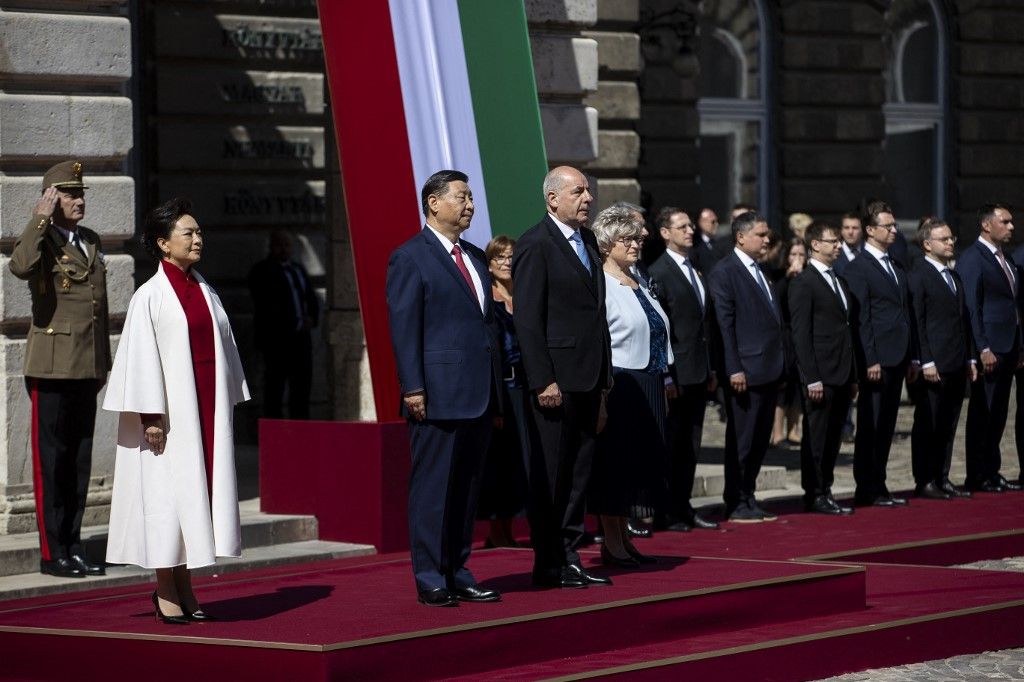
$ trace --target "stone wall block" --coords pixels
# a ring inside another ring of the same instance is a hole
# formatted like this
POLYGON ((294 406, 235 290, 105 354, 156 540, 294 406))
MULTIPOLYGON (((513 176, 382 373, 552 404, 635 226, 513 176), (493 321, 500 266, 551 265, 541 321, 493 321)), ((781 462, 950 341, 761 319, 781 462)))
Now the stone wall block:
MULTIPOLYGON (((120 248, 120 242, 131 238, 135 232, 134 179, 124 176, 103 176, 91 175, 87 163, 84 172, 84 179, 89 188, 86 192, 86 216, 82 224, 96 231, 103 239, 105 251, 120 248)), ((27 177, 0 176, 0 240, 15 240, 21 235, 27 224, 41 191, 41 176, 27 177)))
POLYGON ((639 172, 644 175, 657 176, 687 176, 692 177, 700 174, 700 162, 699 149, 693 141, 656 141, 658 142, 645 142, 640 162, 639 172))
POLYGON ((638 22, 640 18, 640 0, 598 0, 597 5, 597 19, 603 22, 609 22, 624 23, 622 22, 634 23, 638 22))
POLYGON ((647 64, 639 77, 640 88, 644 96, 645 109, 648 102, 655 100, 659 102, 678 102, 692 104, 698 97, 697 79, 693 78, 683 79, 670 67, 662 65, 647 64))
POLYGON ((882 175, 884 154, 880 146, 811 144, 807 145, 792 144, 784 147, 782 151, 782 173, 784 177, 791 178, 837 177, 876 176, 882 175))
POLYGON ((869 106, 873 105, 880 106, 885 100, 885 84, 881 76, 876 74, 868 76, 830 74, 826 76, 786 73, 782 77, 781 89, 783 105, 815 104, 869 106))
POLYGON ((1024 85, 1017 79, 1004 80, 996 86, 988 79, 959 78, 958 87, 958 98, 960 106, 964 108, 1005 109, 1019 110, 1024 108, 1024 85))
POLYGON ((785 213, 800 211, 812 214, 837 215, 849 210, 863 197, 877 195, 879 188, 879 181, 875 178, 863 180, 845 179, 841 182, 818 179, 794 180, 784 180, 782 184, 782 198, 781 207, 785 213))
POLYGON ((187 196, 191 198, 198 215, 203 216, 206 227, 281 227, 286 226, 311 227, 323 225, 326 210, 325 185, 324 180, 308 180, 301 177, 226 175, 213 178, 182 174, 162 174, 158 181, 159 197, 187 196))
POLYGON ((687 105, 657 103, 659 104, 645 104, 642 118, 638 123, 638 132, 646 138, 696 138, 699 134, 699 115, 695 107, 687 105))
POLYGON ((884 118, 880 110, 806 110, 790 108, 782 112, 781 137, 787 141, 808 141, 815 140, 828 141, 880 141, 884 136, 884 118))
POLYGON ((957 188, 958 204, 964 207, 975 208, 987 203, 998 202, 1014 206, 1024 205, 1024 189, 1021 185, 1019 178, 1002 176, 997 178, 988 177, 975 179, 971 178, 960 179, 956 184, 957 188))
POLYGON ((782 65, 787 68, 836 71, 880 71, 885 65, 885 54, 876 40, 828 38, 807 38, 802 36, 789 38, 782 42, 782 65))
POLYGON ((596 182, 598 211, 620 201, 625 201, 637 205, 641 203, 641 190, 639 182, 632 178, 598 178, 596 182))
POLYGON ((962 144, 968 142, 1004 142, 1008 143, 1024 141, 1024 118, 1020 117, 1020 112, 1009 111, 1005 112, 960 112, 959 119, 959 137, 962 144))
POLYGON ((314 19, 222 14, 218 12, 218 3, 206 3, 205 7, 198 4, 186 10, 170 5, 158 4, 154 16, 157 56, 253 61, 275 60, 283 66, 287 63, 308 65, 312 68, 322 68, 322 37, 318 20, 314 19))
POLYGON ((13 12, 0 10, 0 55, 0 74, 26 79, 30 78, 36 83, 49 80, 73 78, 79 83, 85 82, 124 81, 131 77, 131 41, 129 20, 121 17, 87 16, 80 15, 13 12), (55 41, 59 41, 59 49, 54 45, 55 41))
MULTIPOLYGON (((655 177, 651 178, 641 178, 643 191, 650 196, 651 205, 656 210, 660 207, 671 205, 687 207, 699 207, 702 203, 701 192, 695 178, 676 178, 655 177)), ((689 209, 697 212, 698 208, 693 208, 689 209)), ((695 217, 691 214, 691 218, 695 217)))
POLYGON ((598 60, 600 69, 613 72, 622 73, 638 74, 642 66, 639 35, 635 33, 598 31, 584 31, 583 36, 596 40, 598 45, 598 60))
MULTIPOLYGON (((161 114, 257 115, 261 116, 282 115, 304 115, 321 117, 325 110, 323 74, 281 71, 263 71, 210 67, 204 68, 202 78, 195 78, 195 68, 171 65, 159 65, 156 75, 157 111, 161 114)), ((344 94, 334 94, 339 103, 344 101, 344 94)))
POLYGON ((958 17, 957 23, 960 39, 969 40, 1007 42, 1017 42, 1024 33, 1024 14, 1017 12, 995 11, 990 9, 983 11, 967 12, 958 17))
POLYGON ((531 49, 537 88, 540 95, 580 95, 598 90, 598 45, 595 40, 556 34, 531 36, 531 49))
POLYGON ((603 121, 618 120, 634 121, 640 118, 640 97, 637 85, 633 82, 607 81, 599 81, 596 92, 584 98, 584 104, 598 109, 599 119, 603 121))
POLYGON ((840 0, 803 0, 795 2, 785 2, 781 10, 781 22, 784 33, 814 33, 831 32, 849 34, 854 33, 880 35, 885 30, 883 13, 871 3, 840 0))
POLYGON ((639 160, 640 148, 640 137, 634 131, 599 130, 598 134, 600 154, 598 158, 585 166, 591 170, 630 170, 635 169, 639 160))
POLYGON ((527 19, 530 24, 541 24, 565 26, 589 26, 596 22, 598 17, 598 0, 525 0, 525 10, 527 19))
POLYGON ((580 105, 564 104, 541 104, 540 111, 548 164, 562 163, 577 164, 588 162, 598 158, 598 113, 596 109, 580 105))
POLYGON ((195 169, 247 171, 318 170, 325 167, 324 131, 322 127, 293 126, 169 123, 159 126, 157 133, 158 162, 161 169, 170 171, 195 169), (189 140, 188 144, 182 144, 182 140, 189 140))
POLYGON ((0 159, 51 159, 58 160, 74 157, 80 158, 121 159, 132 149, 132 104, 129 99, 120 97, 0 94, 0 159))
POLYGON ((1003 45, 981 44, 961 44, 959 48, 959 65, 961 73, 975 73, 990 76, 1000 74, 1019 76, 1024 73, 1024 47, 1019 46, 1009 47, 1003 45))
POLYGON ((959 171, 961 176, 991 176, 993 169, 999 169, 1000 174, 1024 176, 1024 151, 1020 144, 1014 145, 1007 145, 1003 144, 991 145, 966 144, 959 147, 959 171))

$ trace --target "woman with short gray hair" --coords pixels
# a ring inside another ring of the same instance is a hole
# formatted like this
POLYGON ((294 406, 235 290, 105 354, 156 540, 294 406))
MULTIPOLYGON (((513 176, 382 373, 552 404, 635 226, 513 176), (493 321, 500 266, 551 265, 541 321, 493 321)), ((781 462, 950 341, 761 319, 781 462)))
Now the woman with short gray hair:
POLYGON ((665 466, 667 458, 664 436, 667 399, 676 395, 667 367, 673 360, 668 331, 669 323, 667 316, 649 290, 630 275, 630 269, 638 261, 642 245, 642 222, 628 209, 613 207, 599 213, 592 225, 602 257, 606 289, 606 313, 610 331, 614 385, 607 398, 607 424, 598 438, 587 508, 601 517, 605 540, 601 550, 602 563, 623 568, 636 568, 655 559, 637 552, 627 533, 627 518, 653 516, 665 497, 665 466))

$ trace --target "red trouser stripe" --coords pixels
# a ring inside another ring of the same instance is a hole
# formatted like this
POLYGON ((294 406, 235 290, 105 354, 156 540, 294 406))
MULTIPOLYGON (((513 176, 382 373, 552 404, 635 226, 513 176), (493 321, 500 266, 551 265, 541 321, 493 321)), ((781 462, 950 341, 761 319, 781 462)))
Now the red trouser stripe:
POLYGON ((44 501, 43 479, 39 443, 38 394, 37 379, 31 379, 32 424, 31 429, 31 443, 33 462, 34 484, 34 493, 36 506, 37 522, 39 532, 41 556, 43 560, 51 561, 51 555, 46 533, 44 515, 44 501))

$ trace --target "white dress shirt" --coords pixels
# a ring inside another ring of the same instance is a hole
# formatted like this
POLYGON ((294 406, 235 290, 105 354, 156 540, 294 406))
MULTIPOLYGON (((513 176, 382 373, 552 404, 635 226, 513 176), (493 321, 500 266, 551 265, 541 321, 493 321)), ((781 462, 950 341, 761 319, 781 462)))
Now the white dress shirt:
MULTIPOLYGON (((484 291, 481 279, 477 271, 467 250, 460 243, 460 248, 463 254, 463 260, 470 274, 476 293, 478 303, 483 314, 485 308, 485 304, 484 291)), ((452 252, 455 244, 449 240, 442 234, 429 225, 425 226, 434 234, 457 267, 456 259, 452 252)))
POLYGON ((688 258, 669 249, 665 251, 679 267, 685 279, 691 283, 698 295, 699 300, 702 306, 706 305, 706 296, 704 288, 694 266, 692 259, 688 258), (689 276, 692 271, 693 279, 689 276), (687 261, 691 267, 687 267, 687 261))
POLYGON ((756 271, 759 269, 756 262, 749 256, 738 248, 734 248, 734 252, 741 261, 759 289, 767 289, 770 300, 775 301, 771 291, 771 287, 768 283, 767 279, 761 271, 760 275, 764 280, 764 287, 762 287, 762 283, 756 271))
MULTIPOLYGON (((865 242, 864 246, 864 250, 878 261, 886 275, 892 278, 892 273, 896 273, 896 269, 893 264, 894 262, 887 252, 882 251, 876 247, 869 243, 865 242), (886 257, 889 259, 888 264, 882 259, 886 257)), ((896 278, 899 282, 899 276, 897 273, 896 278)))

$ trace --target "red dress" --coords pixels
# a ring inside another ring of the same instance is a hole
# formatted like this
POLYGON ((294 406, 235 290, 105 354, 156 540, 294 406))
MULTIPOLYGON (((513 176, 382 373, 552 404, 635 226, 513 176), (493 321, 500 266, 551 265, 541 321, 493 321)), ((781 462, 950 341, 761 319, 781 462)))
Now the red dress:
POLYGON ((161 261, 161 265, 175 292, 184 311, 188 326, 190 347, 200 422, 208 489, 212 498, 212 486, 214 443, 214 420, 216 389, 216 373, 213 319, 202 291, 196 279, 191 273, 187 274, 176 266, 166 261, 161 261))

